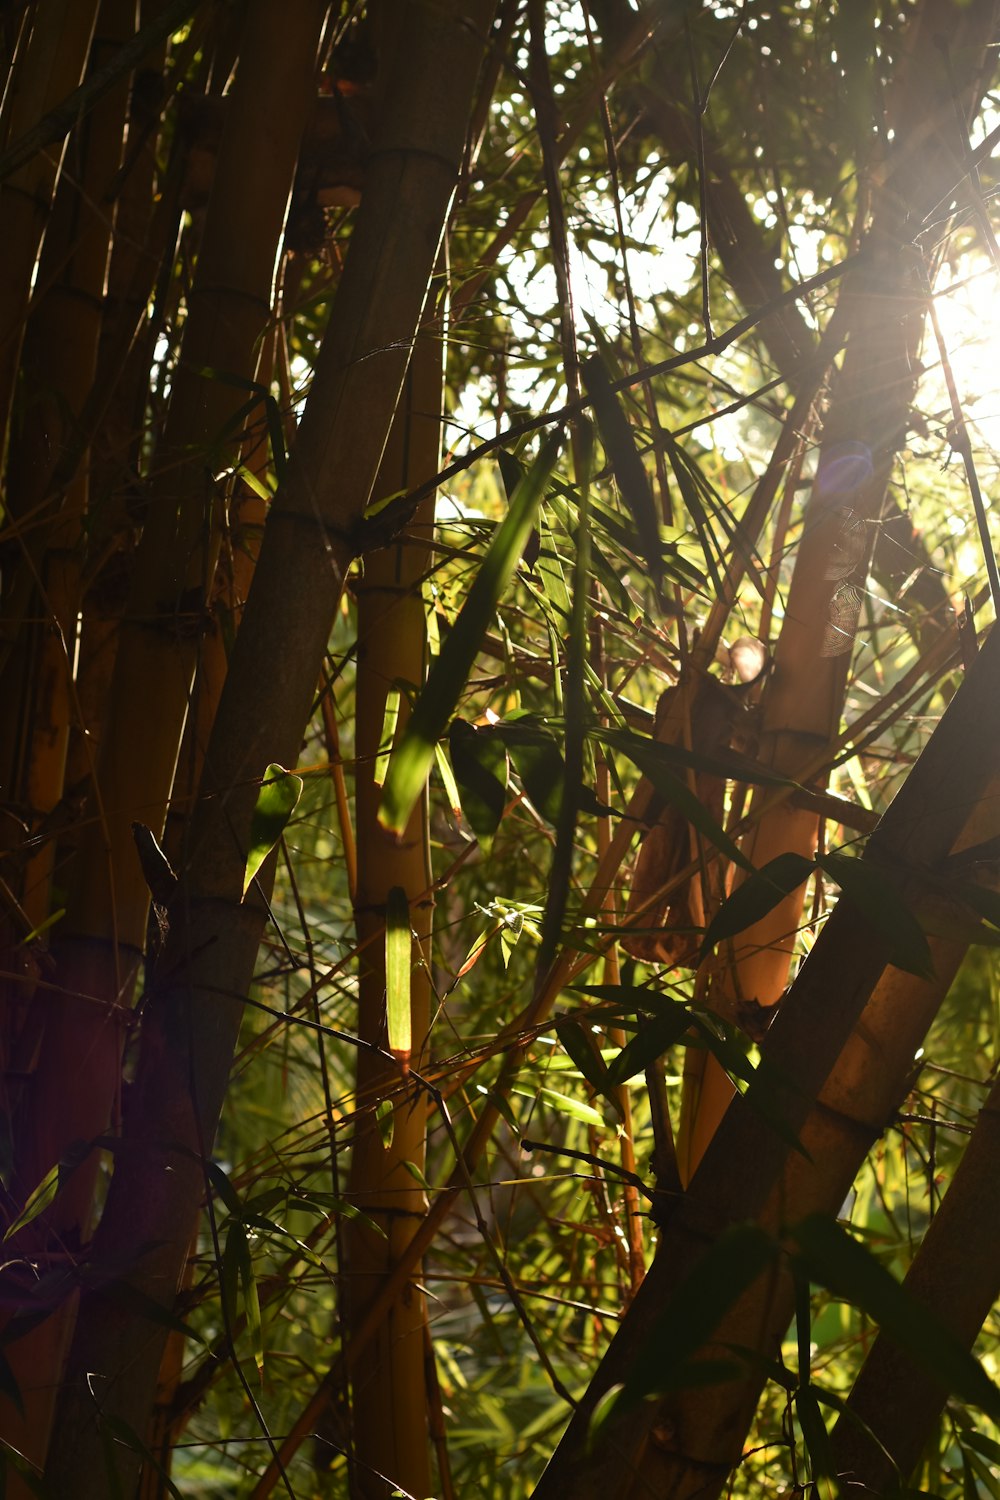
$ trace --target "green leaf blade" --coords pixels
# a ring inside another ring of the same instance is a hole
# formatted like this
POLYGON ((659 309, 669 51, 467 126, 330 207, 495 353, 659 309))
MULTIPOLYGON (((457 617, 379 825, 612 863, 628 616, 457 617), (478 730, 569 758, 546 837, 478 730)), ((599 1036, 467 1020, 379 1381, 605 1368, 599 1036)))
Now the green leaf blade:
POLYGON ((249 848, 246 861, 242 894, 244 898, 267 857, 280 839, 300 799, 304 784, 302 777, 273 762, 266 769, 251 821, 249 848))
POLYGON ((519 482, 510 499, 507 515, 498 527, 483 564, 420 694, 400 743, 390 761, 379 812, 380 823, 397 836, 403 832, 415 802, 423 790, 440 739, 464 689, 495 608, 510 581, 531 531, 546 482, 561 449, 563 436, 559 432, 547 440, 534 464, 519 482))

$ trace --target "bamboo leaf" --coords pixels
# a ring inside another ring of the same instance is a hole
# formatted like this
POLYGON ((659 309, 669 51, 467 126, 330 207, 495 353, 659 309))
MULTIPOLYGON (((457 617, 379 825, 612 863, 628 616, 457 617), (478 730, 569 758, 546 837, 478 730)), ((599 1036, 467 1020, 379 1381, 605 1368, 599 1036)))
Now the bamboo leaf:
POLYGON ((395 737, 401 698, 400 690, 397 684, 393 684, 387 692, 383 716, 383 724, 379 742, 379 750, 375 760, 373 771, 373 781, 379 788, 383 786, 395 737))
POLYGON ((729 779, 737 779, 752 785, 790 787, 799 784, 733 751, 717 751, 710 753, 656 740, 628 729, 612 728, 590 730, 591 738, 620 751, 639 765, 632 751, 670 770, 693 770, 729 779))
POLYGON ((234 1281, 238 1278, 242 1294, 243 1308, 258 1376, 263 1381, 264 1369, 264 1357, 261 1314, 257 1285, 253 1270, 251 1253, 245 1224, 240 1219, 230 1219, 223 1256, 224 1261, 231 1262, 234 1269, 230 1274, 230 1291, 234 1290, 234 1281))
POLYGON ((623 731, 603 731, 598 738, 622 751, 650 781, 657 793, 734 863, 750 874, 754 874, 754 867, 709 812, 695 794, 667 763, 669 757, 663 754, 667 747, 658 742, 623 731))
POLYGON ((92 1149, 103 1142, 102 1137, 92 1142, 79 1142, 67 1150, 62 1160, 50 1169, 30 1194, 21 1212, 8 1227, 2 1237, 5 1243, 44 1212, 92 1149))
POLYGON ((769 913, 789 894, 803 884, 816 869, 814 861, 792 852, 777 856, 737 886, 715 914, 706 931, 698 958, 703 960, 719 942, 744 931, 769 913))
POLYGON ((389 892, 386 909, 385 947, 386 1007, 389 1050, 401 1065, 404 1075, 408 1072, 412 1043, 411 1020, 411 988, 412 942, 408 899, 405 891, 396 885, 389 892))
POLYGON ((627 1081, 641 1072, 650 1064, 660 1057, 681 1038, 690 1025, 691 1018, 686 1008, 678 1006, 676 1014, 665 1016, 661 1015, 645 1022, 637 1033, 608 1065, 608 1084, 614 1087, 627 1081))
MULTIPOLYGON (((165 1491, 176 1500, 183 1500, 183 1496, 161 1463, 149 1449, 130 1424, 120 1418, 102 1411, 100 1419, 102 1433, 106 1440, 111 1439, 140 1456, 145 1464, 158 1475, 165 1491)), ((117 1479, 117 1470, 110 1453, 107 1478, 120 1490, 120 1485, 117 1479)))
POLYGON ((451 764, 445 751, 441 744, 436 744, 435 749, 437 768, 443 784, 453 818, 459 819, 462 814, 462 807, 461 798, 451 764))
POLYGON ((623 499, 634 521, 641 551, 657 586, 662 576, 662 563, 659 521, 649 481, 636 445, 634 432, 616 396, 603 360, 596 353, 582 364, 581 374, 594 414, 608 460, 614 472, 623 499))
POLYGON ((273 762, 266 770, 252 818, 250 830, 250 846, 247 856, 243 886, 244 897, 265 860, 280 839, 299 800, 303 787, 302 777, 273 762))
POLYGON ((522 718, 511 716, 497 726, 526 794, 536 811, 550 823, 555 824, 558 819, 566 777, 566 765, 552 733, 544 729, 532 715, 522 718))
POLYGON ((449 745, 452 767, 461 798, 461 810, 476 837, 487 851, 505 810, 507 798, 507 757, 502 743, 492 727, 478 728, 457 717, 452 722, 449 734, 449 745))
POLYGON ((826 1479, 835 1472, 835 1467, 830 1440, 816 1395, 811 1385, 807 1384, 798 1388, 795 1394, 795 1407, 814 1480, 826 1479))
POLYGON ((973 1431, 963 1433, 963 1441, 966 1445, 982 1455, 993 1463, 1000 1465, 1000 1443, 985 1435, 973 1431))
POLYGON ((61 1164, 55 1164, 43 1178, 29 1196, 22 1211, 7 1228, 3 1237, 6 1242, 29 1224, 51 1204, 65 1179, 65 1174, 61 1164))
POLYGON ((609 1088, 608 1071, 599 1052, 591 1043, 591 1037, 577 1021, 563 1020, 556 1025, 556 1033, 567 1054, 585 1079, 597 1093, 607 1096, 609 1088))
MULTIPOLYGON (((719 1236, 688 1276, 680 1283, 658 1318, 654 1320, 638 1350, 622 1392, 619 1409, 625 1409, 650 1395, 695 1383, 697 1368, 692 1358, 706 1345, 720 1320, 746 1288, 770 1265, 777 1251, 772 1239, 758 1225, 733 1225, 719 1236)), ((710 1368, 713 1379, 718 1377, 714 1360, 710 1368)))
POLYGON ((562 434, 555 434, 547 440, 534 464, 511 495, 506 516, 497 529, 488 552, 467 597, 420 694, 401 741, 391 759, 379 813, 380 823, 398 836, 405 828, 410 812, 425 783, 434 755, 434 746, 443 733, 467 681, 483 637, 499 601, 512 576, 532 528, 545 483, 562 447, 562 434))
POLYGON ((375 1110, 376 1122, 380 1133, 383 1149, 387 1151, 391 1148, 394 1131, 394 1110, 392 1102, 387 1099, 381 1099, 376 1103, 375 1110))
POLYGON ((548 1087, 533 1089, 517 1086, 511 1091, 519 1096, 534 1099, 549 1106, 558 1112, 567 1115, 584 1123, 602 1128, 606 1125, 603 1115, 592 1107, 570 1096, 564 1095, 548 1087))
POLYGON ((323 1216, 342 1217, 362 1224, 367 1230, 385 1238, 385 1232, 374 1220, 355 1205, 337 1195, 316 1191, 310 1189, 303 1193, 294 1195, 289 1201, 288 1208, 317 1213, 323 1216))

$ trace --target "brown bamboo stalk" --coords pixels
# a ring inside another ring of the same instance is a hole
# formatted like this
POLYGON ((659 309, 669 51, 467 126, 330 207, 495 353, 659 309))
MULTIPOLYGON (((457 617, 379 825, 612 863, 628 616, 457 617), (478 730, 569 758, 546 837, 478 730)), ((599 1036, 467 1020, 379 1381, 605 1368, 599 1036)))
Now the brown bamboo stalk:
MULTIPOLYGON (((905 1278, 905 1290, 970 1348, 1000 1293, 1000 1196, 996 1189, 1000 1159, 1000 1082, 994 1082, 942 1203, 931 1222, 905 1278)), ((934 1379, 933 1371, 899 1348, 884 1332, 878 1333, 847 1400, 847 1413, 837 1420, 831 1435, 836 1471, 861 1493, 882 1494, 911 1475, 945 1405, 947 1393, 934 1379)))
MULTIPOLYGON (((18 516, 44 506, 54 513, 40 572, 42 612, 49 616, 39 638, 25 644, 35 662, 33 711, 23 727, 30 734, 22 797, 32 817, 49 815, 61 797, 72 711, 72 676, 82 564, 83 520, 89 505, 89 468, 83 451, 64 492, 50 492, 68 449, 76 444, 76 426, 94 383, 114 205, 110 192, 120 161, 130 80, 127 75, 98 102, 79 141, 74 137, 67 154, 72 171, 62 173, 39 265, 39 294, 27 325, 21 364, 25 414, 9 451, 8 494, 12 512, 18 516)), ((98 70, 134 27, 135 0, 102 0, 90 55, 89 74, 98 70)), ((27 863, 23 906, 36 926, 48 916, 55 841, 47 840, 27 863)))
MULTIPOLYGON (((169 417, 118 650, 98 774, 99 785, 81 841, 60 952, 68 993, 43 1041, 18 1177, 27 1192, 71 1139, 89 1139, 105 1128, 116 1085, 118 1048, 110 1013, 129 1001, 129 970, 144 945, 148 895, 129 826, 134 818, 160 832, 185 715, 200 629, 200 616, 219 533, 210 468, 221 460, 216 444, 231 412, 245 400, 245 393, 204 372, 211 365, 237 380, 254 374, 259 335, 269 315, 274 261, 311 88, 322 5, 315 0, 296 10, 296 28, 260 0, 248 12, 243 55, 206 222, 169 417), (66 1067, 76 1070, 83 1055, 91 1057, 93 1070, 70 1119, 64 1107, 66 1067), (103 998, 112 1011, 93 1027, 101 1006, 75 1006, 71 995, 86 954, 91 972, 84 993, 103 998), (246 192, 246 156, 254 162, 254 193, 246 192)), ((72 1215, 81 1213, 79 1202, 65 1205, 72 1215)), ((90 1197, 84 1179, 78 1197, 90 1197)))
MULTIPOLYGON (((159 981, 146 1007, 142 1053, 123 1144, 95 1247, 96 1264, 128 1268, 128 1280, 161 1303, 171 1302, 183 1262, 187 1229, 204 1186, 198 1156, 210 1150, 265 914, 253 897, 241 901, 244 856, 259 777, 271 761, 294 765, 314 694, 349 555, 349 539, 371 491, 398 398, 459 172, 474 87, 493 6, 411 0, 400 17, 399 65, 387 94, 390 103, 370 160, 365 191, 285 486, 274 503, 206 759, 205 795, 196 810, 191 860, 178 893, 159 981)), ((141 1427, 148 1410, 162 1343, 158 1329, 140 1329, 115 1300, 97 1291, 83 1300, 49 1466, 53 1488, 70 1485, 79 1500, 96 1498, 105 1449, 86 1381, 102 1388, 102 1409, 141 1427)), ((120 1454, 122 1471, 134 1472, 134 1455, 120 1454)))
MULTIPOLYGON (((160 830, 186 708, 198 630, 185 633, 178 612, 183 605, 198 621, 204 593, 203 576, 219 535, 205 511, 216 503, 211 478, 212 446, 245 393, 203 373, 212 362, 232 377, 253 375, 257 339, 268 317, 275 256, 314 80, 316 51, 324 7, 320 0, 308 0, 288 16, 259 0, 247 10, 243 52, 190 300, 183 362, 176 374, 164 453, 152 496, 118 657, 98 782, 81 845, 58 959, 63 991, 48 1013, 38 1064, 19 1116, 15 1190, 22 1202, 72 1141, 89 1141, 105 1132, 116 1108, 123 1036, 137 959, 144 944, 148 896, 128 827, 133 817, 160 830), (254 165, 254 192, 247 192, 247 157, 254 165)), ((27 1237, 39 1248, 47 1235, 78 1240, 88 1235, 98 1156, 93 1151, 44 1220, 31 1225, 27 1237)), ((28 1341, 11 1349, 11 1360, 24 1384, 53 1396, 59 1385, 58 1362, 33 1355, 28 1341)), ((32 1457, 44 1453, 44 1428, 33 1435, 32 1457)), ((66 1302, 50 1321, 67 1325, 72 1305, 66 1302)), ((8 1297, 24 1297, 15 1275, 8 1297)))
MULTIPOLYGON (((589 1416, 602 1393, 626 1376, 651 1324, 724 1226, 748 1220, 768 1221, 790 1157, 790 1147, 753 1107, 752 1093, 732 1103, 684 1199, 665 1230, 661 1249, 535 1494, 539 1500, 588 1500, 608 1492, 627 1468, 634 1476, 636 1495, 652 1492, 676 1500, 716 1494, 740 1455, 746 1425, 741 1382, 721 1387, 714 1402, 704 1392, 683 1392, 632 1411, 611 1426, 607 1443, 589 1459, 584 1454, 589 1416)), ((885 949, 861 916, 842 901, 824 928, 762 1047, 768 1103, 797 1135, 806 1124, 885 968, 885 949)), ((993 634, 870 842, 866 857, 889 861, 898 870, 933 868, 952 849, 996 773, 995 747, 979 716, 990 712, 1000 725, 1000 708, 990 701, 1000 680, 1000 633, 993 634)), ((868 1136, 855 1144, 852 1176, 867 1147, 868 1136)), ((770 1340, 780 1338, 788 1317, 767 1329, 770 1340)))
MULTIPOLYGON (((30 295, 32 277, 45 230, 65 141, 37 154, 6 181, 0 191, 0 209, 4 225, 4 276, 0 280, 0 428, 6 429, 30 295)), ((98 8, 98 0, 42 0, 36 10, 23 66, 17 77, 18 92, 11 105, 10 136, 16 140, 80 83, 86 63, 98 8)))

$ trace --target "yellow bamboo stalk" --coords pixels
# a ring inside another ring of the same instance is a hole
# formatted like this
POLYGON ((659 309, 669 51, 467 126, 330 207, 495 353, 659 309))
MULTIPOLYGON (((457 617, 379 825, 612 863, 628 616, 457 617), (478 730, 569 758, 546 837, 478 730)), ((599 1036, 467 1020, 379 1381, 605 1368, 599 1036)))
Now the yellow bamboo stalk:
MULTIPOLYGON (((355 805, 358 867, 355 912, 360 949, 358 1033, 363 1039, 385 1048, 385 909, 390 890, 399 886, 406 894, 415 944, 411 982, 412 1066, 420 1072, 430 1030, 433 907, 427 801, 420 798, 398 843, 377 823, 381 786, 376 777, 387 693, 395 682, 422 684, 426 669, 426 622, 421 580, 430 562, 434 500, 424 501, 401 541, 367 558, 358 589, 358 650, 355 805)), ((346 1226, 349 1326, 360 1324, 393 1266, 405 1252, 426 1210, 426 1196, 410 1168, 424 1172, 427 1095, 413 1084, 400 1090, 400 1071, 376 1053, 358 1051, 356 1093, 361 1104, 353 1142, 349 1183, 350 1199, 380 1227, 381 1235, 351 1220, 346 1226), (384 1147, 374 1106, 388 1094, 392 1097, 392 1141, 384 1147)), ((352 1379, 352 1437, 357 1464, 352 1492, 362 1500, 385 1496, 385 1484, 371 1476, 374 1468, 414 1495, 431 1492, 424 1328, 426 1313, 417 1265, 412 1282, 387 1311, 379 1331, 354 1367, 352 1379)), ((441 441, 442 329, 428 326, 419 339, 373 493, 376 497, 414 488, 438 472, 441 441)), ((401 701, 400 726, 409 715, 405 699, 401 701)))

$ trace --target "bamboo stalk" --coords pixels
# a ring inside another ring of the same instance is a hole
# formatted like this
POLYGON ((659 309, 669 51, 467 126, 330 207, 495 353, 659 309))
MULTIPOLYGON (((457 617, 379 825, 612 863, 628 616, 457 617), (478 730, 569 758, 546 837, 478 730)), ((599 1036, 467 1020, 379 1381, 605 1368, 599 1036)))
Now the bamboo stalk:
MULTIPOLYGON (((260 775, 271 761, 294 765, 312 702, 350 553, 349 538, 371 491, 395 409, 462 160, 469 113, 492 5, 411 1, 400 18, 399 63, 380 134, 371 155, 365 191, 285 487, 274 502, 206 758, 206 778, 193 829, 191 861, 179 889, 158 984, 147 1004, 142 1051, 124 1142, 95 1246, 96 1263, 130 1267, 127 1279, 162 1304, 171 1301, 184 1259, 186 1232, 204 1187, 198 1158, 210 1150, 265 914, 252 896, 242 902, 243 855, 260 775), (188 1147, 178 1155, 167 1142, 188 1147)), ((91 1479, 104 1463, 102 1436, 84 1378, 102 1385, 102 1409, 141 1427, 151 1399, 162 1340, 97 1290, 84 1298, 49 1467, 53 1488, 70 1485, 80 1500, 100 1494, 91 1479)), ((134 1472, 134 1455, 120 1454, 122 1471, 134 1472)))
MULTIPOLYGON (((427 799, 419 798, 401 841, 392 840, 377 823, 381 786, 375 779, 387 693, 394 682, 421 684, 425 676, 426 626, 421 580, 429 564, 434 506, 433 495, 420 508, 400 542, 369 557, 358 590, 358 658, 355 756, 357 868, 356 921, 361 953, 358 980, 358 1035, 384 1049, 386 977, 384 930, 387 899, 394 886, 405 892, 415 942, 410 992, 414 1068, 421 1073, 430 1030, 433 908, 427 799)), ((405 1251, 426 1210, 426 1195, 410 1168, 424 1172, 427 1096, 415 1083, 400 1089, 400 1069, 376 1051, 363 1049, 357 1052, 356 1096, 363 1105, 357 1117, 348 1187, 350 1198, 383 1232, 352 1221, 345 1226, 349 1324, 357 1324, 379 1293, 389 1270, 405 1251), (392 1097, 392 1141, 384 1146, 374 1107, 389 1092, 392 1097)), ((426 1310, 416 1265, 413 1284, 388 1308, 378 1333, 353 1367, 351 1429, 357 1464, 351 1492, 364 1500, 378 1500, 389 1492, 373 1469, 415 1495, 431 1492, 424 1337, 426 1310)), ((429 325, 419 337, 373 493, 376 497, 414 487, 438 471, 441 445, 442 351, 441 331, 429 325)), ((401 701, 400 730, 409 714, 405 700, 401 701)))
MULTIPOLYGON (((0 208, 4 224, 4 276, 0 280, 0 427, 6 430, 31 290, 32 278, 44 235, 64 147, 65 141, 48 151, 40 152, 11 174, 0 191, 0 208)), ((18 92, 11 105, 10 134, 15 140, 24 134, 41 116, 79 84, 86 64, 98 8, 98 0, 43 0, 36 9, 23 67, 17 78, 18 92)))
MULTIPOLYGON (((754 1108, 752 1092, 731 1104, 685 1197, 664 1231, 662 1246, 536 1492, 537 1500, 596 1500, 629 1469, 635 1495, 651 1492, 678 1499, 717 1494, 739 1458, 747 1420, 740 1381, 721 1386, 715 1402, 683 1391, 626 1415, 610 1427, 607 1445, 589 1460, 584 1456, 588 1419, 602 1393, 626 1376, 650 1325, 717 1235, 729 1224, 752 1220, 768 1222, 790 1155, 790 1146, 754 1108)), ((864 920, 841 901, 824 928, 763 1045, 762 1087, 768 1091, 768 1105, 797 1136, 806 1124, 885 969, 885 949, 864 920)), ((1000 729, 1000 703, 992 703, 1000 682, 1000 632, 994 632, 869 844, 866 857, 889 861, 898 870, 933 869, 953 848, 996 775, 995 742, 981 715, 989 714, 1000 729)), ((716 1336, 726 1341, 731 1326, 748 1326, 740 1315, 749 1304, 758 1312, 754 1347, 771 1347, 787 1325, 787 1313, 768 1285, 751 1290, 716 1336), (773 1309, 762 1330, 761 1305, 773 1309)), ((851 1175, 865 1152, 870 1134, 857 1132, 851 1175)))
MULTIPOLYGON (((923 214, 955 180, 957 152, 952 84, 940 50, 940 37, 957 22, 950 0, 925 0, 908 25, 906 54, 897 71, 889 107, 897 145, 877 194, 868 240, 872 254, 845 280, 841 294, 847 314, 846 352, 825 422, 814 491, 806 512, 772 673, 764 691, 759 758, 779 773, 794 776, 803 759, 834 738, 842 711, 854 630, 837 631, 837 592, 853 582, 863 585, 871 550, 871 528, 879 522, 896 453, 904 441, 919 370, 916 357, 928 303, 901 248, 911 240, 923 214), (853 569, 837 560, 857 544, 853 569)), ((731 965, 712 984, 709 1004, 727 1016, 748 1000, 768 1009, 778 1004, 786 988, 805 892, 803 885, 734 940, 731 965)), ((817 845, 819 818, 787 803, 757 823, 743 850, 756 867, 791 851, 812 859, 817 845)), ((978 99, 984 55, 996 11, 993 0, 981 0, 962 11, 954 50, 967 70, 959 86, 965 111, 978 99)), ((698 1103, 689 1112, 684 1153, 694 1170, 732 1096, 732 1088, 714 1059, 707 1059, 698 1103)))
MULTIPOLYGON (((160 829, 186 707, 198 632, 178 638, 178 609, 185 586, 199 593, 187 606, 197 615, 203 593, 199 584, 219 532, 205 516, 215 502, 211 478, 212 446, 245 393, 203 373, 214 359, 230 377, 245 378, 254 372, 257 339, 269 313, 272 275, 301 135, 314 85, 316 50, 324 6, 317 0, 295 8, 295 24, 260 0, 248 10, 241 64, 192 291, 182 365, 175 378, 168 432, 139 557, 116 667, 97 785, 84 828, 58 959, 62 992, 49 1008, 35 1075, 20 1110, 14 1191, 22 1201, 73 1141, 90 1141, 104 1133, 117 1113, 121 1051, 138 957, 144 944, 148 891, 140 872, 129 826, 132 818, 160 829), (247 154, 255 167, 254 193, 246 191, 247 154)), ((87 1238, 99 1153, 93 1150, 48 1214, 30 1225, 25 1238, 39 1248, 48 1236, 87 1238)), ((52 1395, 59 1387, 59 1363, 13 1346, 10 1358, 29 1386, 52 1395)), ((44 1429, 34 1434, 32 1457, 44 1453, 44 1429)), ((67 1323, 73 1307, 65 1303, 51 1321, 67 1323)), ((10 1295, 18 1301, 25 1295, 15 1284, 10 1295)))

